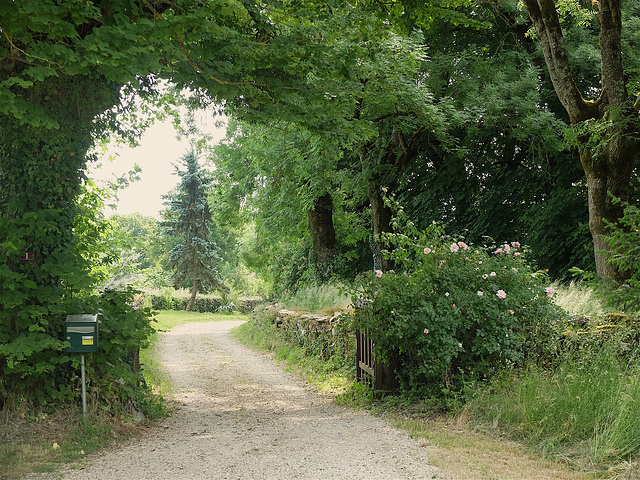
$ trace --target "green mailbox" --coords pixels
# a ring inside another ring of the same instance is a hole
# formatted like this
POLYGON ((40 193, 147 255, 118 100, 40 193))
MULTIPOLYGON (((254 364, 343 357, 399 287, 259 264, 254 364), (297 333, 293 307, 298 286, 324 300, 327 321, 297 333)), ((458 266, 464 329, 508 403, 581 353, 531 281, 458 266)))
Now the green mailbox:
POLYGON ((98 345, 98 327, 97 314, 80 314, 78 315, 69 315, 66 317, 64 333, 65 333, 65 340, 69 342, 70 346, 64 351, 71 353, 78 352, 96 352, 98 345))

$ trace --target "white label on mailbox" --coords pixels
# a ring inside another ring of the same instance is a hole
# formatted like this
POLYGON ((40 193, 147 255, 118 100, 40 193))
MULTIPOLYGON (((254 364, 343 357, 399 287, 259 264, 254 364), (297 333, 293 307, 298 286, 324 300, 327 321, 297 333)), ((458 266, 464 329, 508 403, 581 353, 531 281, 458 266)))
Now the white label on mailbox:
POLYGON ((94 343, 93 336, 82 336, 82 345, 93 345, 94 343))

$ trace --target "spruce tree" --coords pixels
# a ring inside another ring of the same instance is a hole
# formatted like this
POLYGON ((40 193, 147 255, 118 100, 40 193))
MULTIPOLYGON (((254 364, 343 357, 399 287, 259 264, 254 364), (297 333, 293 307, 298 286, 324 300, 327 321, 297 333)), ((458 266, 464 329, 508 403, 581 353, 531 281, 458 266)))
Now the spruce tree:
POLYGON ((210 240, 210 233, 214 227, 207 199, 207 195, 211 180, 199 164, 193 150, 182 157, 181 162, 187 169, 183 171, 176 165, 176 174, 182 178, 176 190, 164 196, 168 209, 164 212, 163 233, 182 239, 170 252, 169 261, 173 271, 174 288, 187 287, 191 288, 191 295, 186 310, 192 311, 198 291, 206 292, 216 290, 227 293, 228 289, 224 284, 218 270, 221 259, 218 255, 216 244, 210 240))

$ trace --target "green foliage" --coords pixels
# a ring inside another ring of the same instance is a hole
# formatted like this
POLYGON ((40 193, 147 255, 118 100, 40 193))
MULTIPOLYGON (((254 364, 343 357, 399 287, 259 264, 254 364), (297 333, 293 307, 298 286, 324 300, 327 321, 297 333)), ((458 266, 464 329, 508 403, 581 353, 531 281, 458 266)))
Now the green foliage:
MULTIPOLYGON (((102 334, 101 351, 90 357, 87 367, 92 374, 92 396, 101 407, 112 411, 151 407, 154 402, 141 384, 141 378, 131 357, 150 332, 150 312, 143 310, 134 311, 131 306, 136 292, 131 291, 98 293, 96 286, 108 277, 108 265, 115 259, 101 239, 109 228, 100 212, 108 192, 78 178, 72 181, 69 172, 87 160, 80 154, 68 156, 64 163, 44 156, 52 171, 43 171, 44 182, 32 184, 34 195, 7 189, 2 192, 2 216, 0 220, 0 237, 4 239, 0 247, 0 278, 4 287, 0 293, 0 366, 3 375, 0 384, 0 404, 5 405, 24 396, 37 408, 76 401, 78 395, 77 356, 64 353, 63 326, 67 313, 100 313, 102 334), (53 193, 63 192, 63 197, 46 201, 48 183, 61 175, 69 179, 69 183, 53 193), (25 261, 19 258, 28 252, 33 253, 25 261)), ((6 162, 0 170, 3 184, 20 175, 20 170, 6 168, 6 162)), ((26 141, 21 146, 28 150, 29 145, 26 141)))
POLYGON ((110 275, 106 287, 115 288, 124 284, 134 284, 158 289, 168 287, 171 283, 167 252, 172 248, 175 239, 166 235, 161 235, 159 222, 152 217, 145 217, 138 213, 128 215, 114 215, 110 217, 111 230, 105 241, 119 259, 110 266, 110 275))
MULTIPOLYGON (((141 293, 131 288, 119 291, 107 291, 99 297, 89 298, 73 303, 74 313, 87 312, 99 312, 99 347, 97 352, 90 356, 87 366, 87 374, 91 381, 96 401, 104 409, 133 413, 132 409, 141 409, 145 411, 155 403, 143 382, 138 359, 139 349, 147 346, 150 336, 154 331, 151 325, 151 313, 150 309, 139 306, 135 297, 141 293)), ((79 358, 73 355, 73 368, 77 367, 79 358)))
MULTIPOLYGON (((166 292, 161 295, 152 295, 148 297, 152 308, 156 310, 185 310, 189 302, 189 296, 179 296, 166 292)), ((203 313, 218 313, 223 304, 221 298, 208 295, 196 298, 191 311, 203 313)))
POLYGON ((471 403, 470 408, 478 422, 490 424, 546 454, 562 457, 570 453, 573 461, 584 466, 605 467, 633 459, 640 451, 640 422, 637 414, 640 385, 638 381, 640 344, 637 323, 604 333, 595 329, 591 333, 567 336, 560 354, 552 366, 531 362, 522 370, 507 373, 471 403))
POLYGON ((528 258, 537 264, 549 269, 549 275, 555 278, 563 279, 570 276, 570 268, 575 267, 586 270, 595 270, 595 261, 593 253, 593 244, 587 221, 588 217, 586 193, 586 185, 577 184, 566 188, 556 185, 554 189, 546 194, 543 202, 531 204, 522 217, 525 230, 525 242, 530 248, 528 258))
POLYGON ((355 312, 355 326, 367 330, 375 341, 378 354, 394 370, 404 392, 415 395, 440 396, 462 391, 466 383, 487 380, 505 368, 521 364, 527 356, 546 353, 537 350, 547 348, 544 343, 552 332, 551 326, 560 319, 560 311, 551 303, 542 283, 545 274, 531 270, 524 260, 518 242, 491 248, 478 248, 445 236, 439 227, 434 225, 422 232, 411 231, 409 236, 402 234, 390 235, 387 239, 394 247, 392 258, 398 263, 398 272, 372 272, 362 276, 353 294, 355 305, 362 306, 355 312))
MULTIPOLYGON (((640 311, 640 208, 631 204, 625 204, 623 217, 616 224, 606 223, 611 235, 605 238, 605 242, 611 247, 611 254, 608 261, 613 264, 622 272, 627 272, 628 278, 621 285, 609 286, 612 301, 626 311, 640 311)), ((619 203, 619 199, 611 199, 615 203, 619 203)))
POLYGON ((100 295, 69 299, 63 304, 58 306, 58 316, 53 316, 49 310, 46 322, 40 321, 49 327, 47 332, 35 328, 9 341, 3 342, 0 351, 0 363, 5 384, 0 387, 0 405, 12 398, 28 397, 36 406, 46 407, 78 400, 79 380, 77 373, 80 359, 78 354, 68 354, 64 352, 65 343, 62 338, 62 327, 67 314, 84 313, 99 313, 99 347, 97 353, 87 354, 87 372, 90 388, 90 395, 101 408, 116 412, 132 413, 133 408, 145 409, 154 403, 148 391, 142 386, 142 379, 137 362, 138 349, 144 346, 153 330, 150 325, 151 314, 148 309, 133 307, 136 291, 130 289, 123 291, 111 291, 100 295), (58 334, 50 334, 54 326, 58 334))

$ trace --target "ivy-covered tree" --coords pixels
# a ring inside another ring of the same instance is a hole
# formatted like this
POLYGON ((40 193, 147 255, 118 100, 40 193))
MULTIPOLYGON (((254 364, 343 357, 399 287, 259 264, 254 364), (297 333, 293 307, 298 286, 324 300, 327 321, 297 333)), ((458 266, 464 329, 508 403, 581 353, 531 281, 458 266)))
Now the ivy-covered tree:
POLYGON ((165 234, 181 237, 182 241, 171 250, 169 258, 170 265, 174 268, 174 288, 189 287, 192 291, 186 310, 192 311, 198 292, 215 290, 227 293, 228 289, 224 284, 219 272, 220 258, 216 244, 209 237, 214 227, 207 199, 211 180, 201 167, 194 152, 188 152, 181 160, 186 169, 182 171, 176 166, 176 173, 182 178, 176 190, 164 196, 168 210, 164 212, 164 220, 162 224, 165 234))

